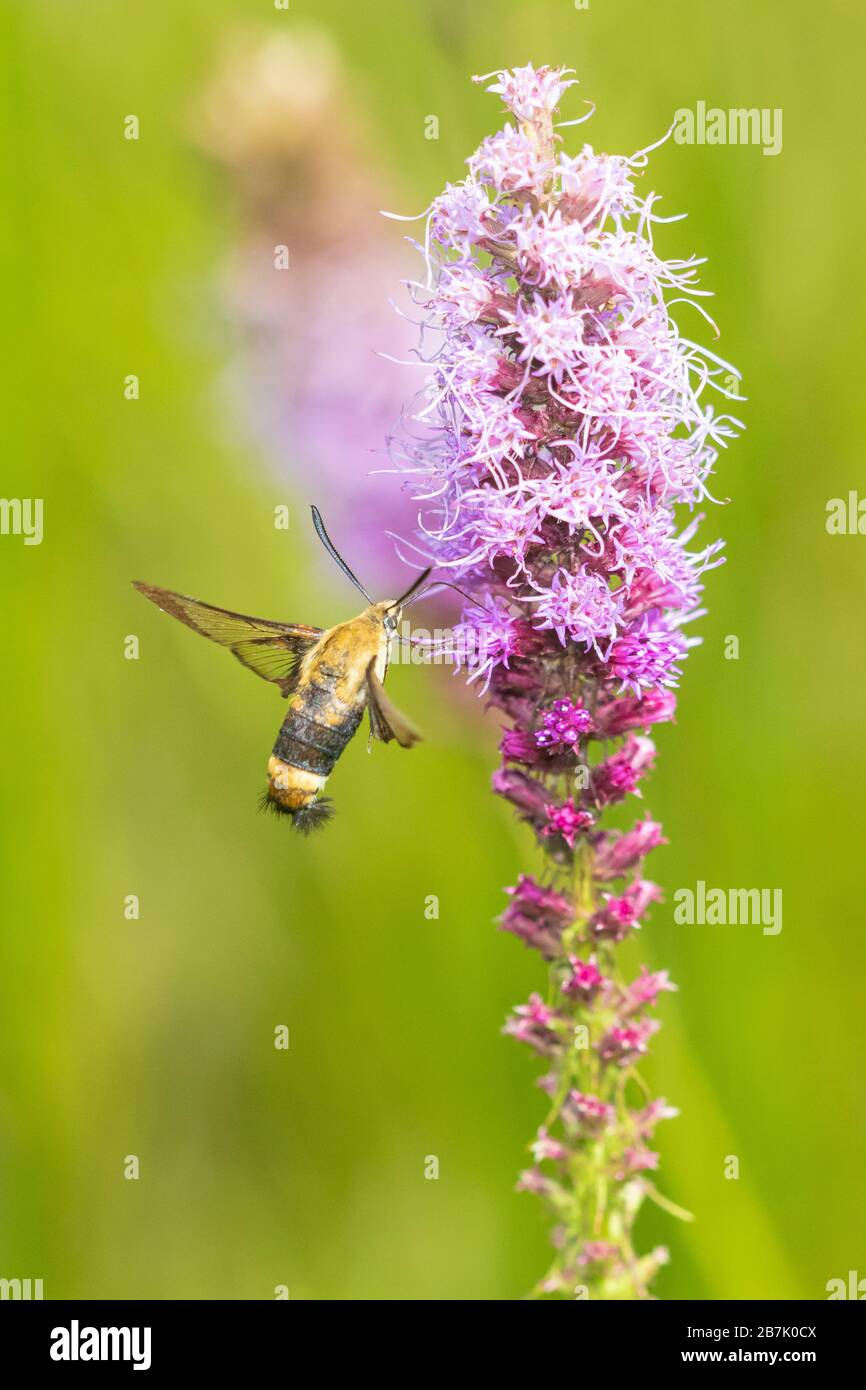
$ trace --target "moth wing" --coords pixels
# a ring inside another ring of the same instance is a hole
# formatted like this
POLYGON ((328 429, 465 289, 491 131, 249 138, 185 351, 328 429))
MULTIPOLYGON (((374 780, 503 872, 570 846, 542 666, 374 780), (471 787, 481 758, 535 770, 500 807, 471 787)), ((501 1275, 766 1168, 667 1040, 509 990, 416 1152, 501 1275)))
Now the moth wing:
POLYGON ((295 688, 302 659, 318 640, 287 634, 277 638, 255 638, 232 645, 230 649, 238 661, 259 676, 278 685, 283 696, 287 698, 295 688))
POLYGON ((297 624, 288 624, 241 614, 220 608, 168 590, 134 581, 134 587, 163 611, 210 640, 229 649, 239 662, 261 677, 278 685, 284 698, 290 694, 296 681, 301 661, 323 634, 323 629, 297 624))
POLYGON ((375 671, 375 658, 368 667, 367 675, 368 703, 372 736, 385 743, 395 738, 402 747, 411 747, 420 740, 422 736, 409 719, 398 710, 388 696, 375 671))

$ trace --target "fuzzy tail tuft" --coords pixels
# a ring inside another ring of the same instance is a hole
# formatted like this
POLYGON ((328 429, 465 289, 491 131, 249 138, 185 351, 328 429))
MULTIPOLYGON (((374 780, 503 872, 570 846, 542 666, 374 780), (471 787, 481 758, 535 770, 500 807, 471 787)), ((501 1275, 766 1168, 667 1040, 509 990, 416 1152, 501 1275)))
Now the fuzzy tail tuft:
POLYGON ((306 836, 313 830, 323 827, 334 816, 334 808, 331 798, 325 796, 296 811, 293 816, 294 828, 306 836))
POLYGON ((285 816, 290 819, 295 829, 305 835, 316 829, 323 827, 334 814, 334 809, 331 798, 321 798, 304 807, 294 810, 285 806, 270 796, 269 791, 264 791, 259 800, 259 809, 273 814, 279 817, 285 816))

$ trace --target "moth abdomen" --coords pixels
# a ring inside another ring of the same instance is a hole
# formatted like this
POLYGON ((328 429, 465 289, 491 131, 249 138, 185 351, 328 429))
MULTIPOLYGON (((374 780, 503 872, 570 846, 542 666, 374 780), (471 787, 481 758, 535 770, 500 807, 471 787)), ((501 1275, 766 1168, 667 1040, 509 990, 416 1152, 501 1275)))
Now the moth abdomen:
POLYGON ((305 833, 324 824, 333 813, 329 800, 321 800, 321 794, 328 776, 357 729, 363 714, 364 701, 356 701, 350 705, 334 697, 324 686, 311 682, 293 700, 277 736, 268 766, 268 787, 265 797, 270 810, 290 816, 295 827, 305 833))
POLYGON ((327 777, 357 730, 363 713, 363 705, 348 707, 334 700, 328 711, 328 722, 305 709, 300 701, 290 708, 281 727, 273 748, 273 756, 296 768, 327 777))

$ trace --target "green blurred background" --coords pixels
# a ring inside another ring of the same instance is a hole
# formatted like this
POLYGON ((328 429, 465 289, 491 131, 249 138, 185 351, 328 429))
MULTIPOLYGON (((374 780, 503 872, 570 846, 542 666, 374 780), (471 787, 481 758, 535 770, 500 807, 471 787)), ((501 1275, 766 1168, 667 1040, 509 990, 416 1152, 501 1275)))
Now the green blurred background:
MULTIPOLYGON (((864 484, 861 344, 864 109, 860 68, 866 17, 847 4, 595 0, 583 11, 564 0, 334 0, 276 11, 267 0, 7 1, 2 4, 5 306, 3 495, 45 498, 45 543, 0 539, 5 635, 0 1031, 0 1277, 43 1277, 46 1298, 270 1298, 281 1283, 297 1298, 497 1299, 521 1296, 547 1265, 545 1220, 534 1198, 511 1191, 542 1110, 534 1060, 498 1034, 507 1009, 541 981, 540 962, 493 926, 505 885, 530 864, 528 842, 488 793, 496 731, 454 700, 443 672, 395 669, 392 689, 429 735, 413 756, 354 743, 333 781, 340 814, 325 836, 303 843, 253 812, 281 707, 270 689, 143 605, 128 585, 137 576, 249 611, 327 625, 354 604, 339 576, 322 579, 305 526, 275 531, 272 507, 287 501, 301 517, 317 486, 277 484, 219 393, 236 334, 217 283, 238 231, 232 202, 185 135, 189 103, 237 21, 280 30, 314 17, 340 48, 382 164, 407 212, 424 206, 498 120, 497 103, 467 82, 471 73, 532 61, 574 66, 599 114, 571 139, 626 153, 659 137, 680 105, 782 107, 784 150, 666 146, 654 155, 648 181, 689 218, 660 237, 662 251, 706 253, 723 354, 743 368, 748 434, 721 461, 717 492, 734 500, 707 522, 728 537, 728 564, 709 578, 709 611, 646 802, 671 839, 650 870, 668 892, 631 959, 669 968, 681 991, 666 1000, 648 1079, 683 1112, 662 1130, 660 1187, 698 1218, 687 1227, 652 1209, 641 1215, 640 1244, 667 1243, 673 1259, 657 1282, 662 1298, 824 1298, 826 1280, 866 1269, 862 1192, 864 1141, 862 864, 864 539, 826 535, 825 502, 864 484), (710 885, 783 888, 784 931, 773 939, 754 928, 675 928, 670 895, 701 877, 710 885), (140 115, 141 141, 121 138, 126 113, 140 115), (141 400, 123 399, 126 373, 141 374, 141 400), (123 638, 139 635, 141 660, 123 660, 123 638), (140 1156, 140 1181, 123 1179, 125 1155, 140 1156), (124 897, 140 895, 140 921, 124 920, 124 897), (723 659, 725 635, 740 637, 740 660, 723 659), (422 138, 427 114, 440 116, 439 141, 422 138), (290 1027, 290 1051, 273 1049, 276 1025, 290 1027), (424 920, 426 895, 440 896, 440 920, 424 920), (725 1156, 739 1156, 740 1180, 724 1180, 725 1156), (424 1180, 427 1154, 439 1156, 440 1180, 424 1180)), ((381 581, 401 572, 383 548, 381 581)))

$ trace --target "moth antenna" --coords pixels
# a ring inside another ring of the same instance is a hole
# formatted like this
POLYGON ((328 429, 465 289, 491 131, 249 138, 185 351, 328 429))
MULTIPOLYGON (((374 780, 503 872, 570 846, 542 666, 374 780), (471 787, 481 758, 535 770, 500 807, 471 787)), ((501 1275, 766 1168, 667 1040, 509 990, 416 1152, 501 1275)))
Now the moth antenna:
POLYGON ((317 507, 312 506, 311 510, 314 527, 319 538, 328 553, 351 583, 361 592, 371 605, 374 601, 337 551, 326 531, 321 515, 317 507))
POLYGON ((420 590, 432 571, 433 566, 430 566, 419 575, 401 597, 393 602, 389 607, 394 609, 396 607, 401 608, 408 605, 413 600, 413 596, 420 599, 421 595, 416 591, 420 590))

